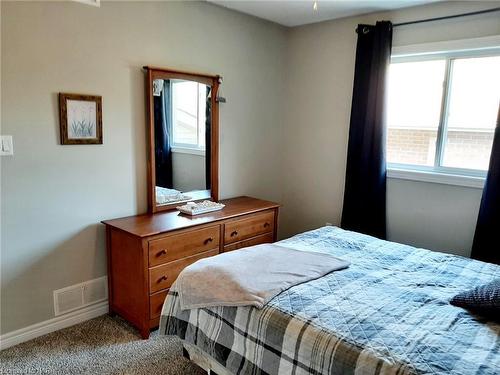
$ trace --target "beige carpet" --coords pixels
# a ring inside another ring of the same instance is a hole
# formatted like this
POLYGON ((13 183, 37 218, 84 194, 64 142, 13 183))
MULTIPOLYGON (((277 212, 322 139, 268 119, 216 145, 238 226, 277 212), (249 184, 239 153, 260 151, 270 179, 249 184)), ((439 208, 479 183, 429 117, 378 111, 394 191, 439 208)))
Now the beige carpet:
POLYGON ((157 331, 153 332, 149 340, 142 340, 136 331, 120 318, 112 318, 107 315, 46 335, 25 343, 3 350, 0 354, 0 374, 90 374, 94 375, 119 374, 146 374, 151 375, 206 374, 182 356, 182 347, 180 341, 176 338, 158 336, 157 331))

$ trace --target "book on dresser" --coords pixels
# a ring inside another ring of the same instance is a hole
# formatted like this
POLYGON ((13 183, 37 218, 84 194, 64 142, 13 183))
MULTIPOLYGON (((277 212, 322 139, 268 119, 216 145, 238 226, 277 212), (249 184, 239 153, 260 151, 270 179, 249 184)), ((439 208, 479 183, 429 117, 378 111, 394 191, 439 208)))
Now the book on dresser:
POLYGON ((109 314, 119 314, 139 330, 143 338, 148 338, 150 330, 158 326, 162 306, 170 286, 185 267, 200 259, 249 246, 276 241, 279 204, 249 197, 238 197, 220 201, 226 206, 221 210, 195 216, 187 215, 175 210, 152 214, 146 214, 105 221, 108 264, 109 314))

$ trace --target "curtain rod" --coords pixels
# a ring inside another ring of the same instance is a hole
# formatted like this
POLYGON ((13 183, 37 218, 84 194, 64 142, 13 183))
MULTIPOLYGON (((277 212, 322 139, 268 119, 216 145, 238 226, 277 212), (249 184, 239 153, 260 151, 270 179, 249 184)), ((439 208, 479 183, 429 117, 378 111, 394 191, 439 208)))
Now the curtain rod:
POLYGON ((433 18, 419 20, 397 23, 393 24, 393 27, 404 26, 414 24, 430 22, 442 20, 455 18, 469 16, 482 14, 500 11, 500 7, 495 7, 497 8, 493 8, 472 12, 452 15, 433 18))

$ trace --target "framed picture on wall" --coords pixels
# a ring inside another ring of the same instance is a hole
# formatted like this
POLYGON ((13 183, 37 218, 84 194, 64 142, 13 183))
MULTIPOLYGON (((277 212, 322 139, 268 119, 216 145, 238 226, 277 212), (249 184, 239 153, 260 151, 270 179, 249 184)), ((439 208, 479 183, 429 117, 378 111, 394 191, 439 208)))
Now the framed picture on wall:
POLYGON ((83 95, 77 94, 59 93, 60 125, 61 145, 89 144, 103 144, 102 129, 102 96, 97 96, 83 95))

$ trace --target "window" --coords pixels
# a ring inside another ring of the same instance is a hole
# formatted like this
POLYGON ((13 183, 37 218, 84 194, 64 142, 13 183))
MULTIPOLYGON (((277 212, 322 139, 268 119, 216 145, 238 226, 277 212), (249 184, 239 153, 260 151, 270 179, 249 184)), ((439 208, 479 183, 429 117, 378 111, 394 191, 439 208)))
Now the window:
POLYGON ((413 56, 409 58, 393 58, 389 71, 387 159, 390 167, 460 175, 479 176, 485 175, 489 162, 500 99, 500 56, 497 49, 496 54, 484 52, 468 52, 413 56))
POLYGON ((191 81, 172 81, 172 109, 172 120, 173 148, 188 149, 203 151, 205 148, 206 107, 207 93, 207 85, 191 81))

